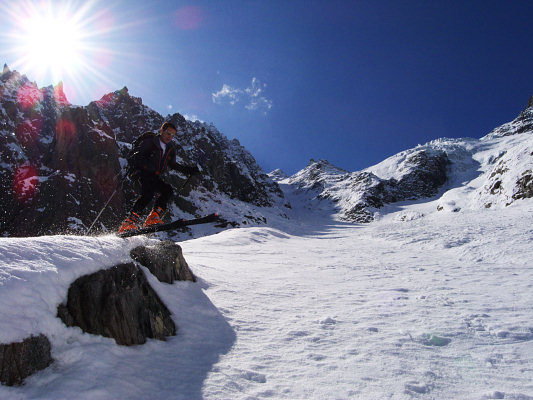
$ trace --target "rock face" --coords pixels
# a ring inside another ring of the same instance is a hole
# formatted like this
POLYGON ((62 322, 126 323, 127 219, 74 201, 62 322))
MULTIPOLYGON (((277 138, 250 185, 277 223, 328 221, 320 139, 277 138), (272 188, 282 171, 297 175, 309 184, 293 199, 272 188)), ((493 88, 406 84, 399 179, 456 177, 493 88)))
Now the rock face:
POLYGON ((159 281, 171 284, 175 281, 189 281, 196 282, 196 279, 183 257, 182 250, 180 246, 171 241, 162 241, 153 246, 140 246, 133 249, 130 253, 133 259, 149 269, 152 274, 157 277, 159 281))
POLYGON ((517 192, 513 194, 512 198, 515 200, 533 197, 533 173, 531 169, 522 173, 522 177, 517 180, 516 184, 517 188, 517 192))
POLYGON ((499 140, 507 142, 504 149, 490 157, 487 170, 487 177, 482 189, 477 195, 479 201, 483 202, 485 207, 489 208, 498 204, 509 205, 518 200, 533 197, 533 135, 533 95, 529 101, 527 107, 514 120, 495 129, 479 141, 483 142, 499 140))
POLYGON ((53 361, 51 355, 51 345, 47 337, 43 335, 29 337, 21 342, 6 344, 0 344, 0 383, 11 386, 22 384, 24 379, 30 375, 49 366, 53 361))
POLYGON ((77 326, 86 332, 113 338, 119 345, 132 345, 145 343, 147 338, 163 339, 176 334, 176 328, 170 316, 170 312, 162 302, 149 284, 143 272, 133 263, 119 265, 107 270, 103 270, 80 278, 74 282, 69 289, 67 303, 58 307, 58 315, 67 326, 77 326))
MULTIPOLYGON (((0 214, 0 235, 21 236, 75 232, 84 232, 116 189, 118 189, 93 230, 115 230, 131 206, 135 196, 127 180, 122 182, 121 170, 125 163, 125 157, 133 140, 147 130, 156 131, 166 119, 178 126, 178 161, 184 164, 196 165, 202 170, 169 205, 167 214, 171 220, 180 217, 185 213, 196 215, 213 212, 209 205, 234 199, 255 206, 259 215, 261 207, 269 207, 275 204, 283 195, 277 184, 263 172, 249 152, 235 140, 229 140, 212 125, 188 121, 178 113, 164 117, 142 103, 142 99, 131 96, 126 88, 108 94, 84 107, 74 106, 68 103, 60 83, 57 87, 39 88, 25 76, 5 66, 0 76, 0 150, 2 154, 0 165, 0 203, 4 212, 0 214)), ((166 178, 174 187, 180 187, 186 177, 172 171, 166 178)), ((233 202, 236 218, 242 218, 242 205, 233 202)))

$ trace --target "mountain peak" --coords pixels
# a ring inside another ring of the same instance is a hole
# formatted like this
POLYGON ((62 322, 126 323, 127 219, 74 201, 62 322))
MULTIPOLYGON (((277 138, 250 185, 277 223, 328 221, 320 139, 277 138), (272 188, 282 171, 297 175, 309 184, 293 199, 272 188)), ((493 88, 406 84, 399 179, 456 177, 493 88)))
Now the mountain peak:
POLYGON ((322 170, 322 171, 331 173, 336 174, 344 174, 348 172, 348 171, 336 166, 328 161, 329 160, 323 159, 315 160, 311 158, 305 170, 312 169, 322 170))
POLYGON ((270 178, 277 182, 278 182, 289 177, 282 169, 276 169, 267 174, 270 178))
POLYGON ((7 80, 13 79, 15 80, 20 79, 20 74, 16 71, 11 71, 7 64, 8 63, 5 63, 2 71, 0 74, 0 79, 4 82, 9 81, 7 80))
POLYGON ((66 105, 70 104, 64 92, 64 86, 62 81, 61 81, 53 88, 54 92, 54 96, 56 100, 56 102, 62 105, 66 105))
MULTIPOLYGON (((46 87, 41 88, 40 90, 44 98, 54 99, 57 105, 64 106, 68 106, 70 104, 63 90, 63 84, 61 80, 56 86, 50 85, 46 87)), ((35 90, 37 90, 37 86, 34 82, 35 90)))
POLYGON ((533 107, 533 96, 531 96, 528 102, 526 109, 531 108, 533 107))

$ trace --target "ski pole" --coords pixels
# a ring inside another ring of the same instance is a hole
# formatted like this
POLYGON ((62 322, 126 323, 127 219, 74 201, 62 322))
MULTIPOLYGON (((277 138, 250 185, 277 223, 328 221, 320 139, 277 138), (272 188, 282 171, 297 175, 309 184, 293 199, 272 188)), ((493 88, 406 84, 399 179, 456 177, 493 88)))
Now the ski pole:
POLYGON ((181 186, 178 191, 181 192, 189 182, 192 176, 193 175, 189 175, 186 180, 181 186))
MULTIPOLYGON (((98 214, 95 219, 87 230, 85 234, 89 234, 89 233, 101 215, 112 199, 118 191, 121 186, 122 186, 123 182, 121 179, 120 186, 115 189, 103 207, 98 214)), ((121 176, 121 172, 118 173, 118 174, 114 176, 113 180, 117 180, 116 179, 120 174, 121 176)))

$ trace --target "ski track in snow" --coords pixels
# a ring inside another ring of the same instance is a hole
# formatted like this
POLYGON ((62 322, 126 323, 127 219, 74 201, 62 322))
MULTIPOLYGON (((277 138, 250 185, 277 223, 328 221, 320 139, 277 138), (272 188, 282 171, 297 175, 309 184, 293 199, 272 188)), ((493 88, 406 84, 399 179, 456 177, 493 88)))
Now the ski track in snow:
MULTIPOLYGON (((285 226, 240 228, 181 243, 187 261, 199 279, 199 283, 181 282, 170 285, 160 283, 144 269, 150 282, 173 313, 179 334, 163 342, 150 340, 144 346, 120 347, 111 339, 90 335, 44 318, 40 325, 48 327, 53 347, 54 365, 28 379, 22 388, 0 387, 0 399, 113 399, 413 399, 533 399, 533 261, 531 252, 533 204, 530 200, 499 210, 427 213, 421 204, 408 206, 374 223, 362 226, 334 221, 326 204, 320 214, 297 205, 307 201, 296 193, 288 193, 294 216, 285 226), (400 221, 399 214, 416 216, 413 220, 400 221)), ((97 262, 91 269, 101 268, 107 258, 123 260, 130 246, 143 242, 138 238, 113 256, 111 249, 123 243, 121 239, 104 236, 100 238, 56 238, 49 244, 46 238, 26 239, 37 246, 26 254, 28 266, 17 277, 32 282, 31 273, 40 274, 36 286, 59 280, 61 291, 40 294, 46 310, 53 314, 56 302, 66 295, 67 285, 82 273, 92 256, 97 262), (77 240, 88 255, 76 256, 77 240), (73 260, 78 263, 76 268, 66 267, 73 260)), ((3 239, 0 248, 4 262, 15 269, 22 260, 17 252, 15 239, 3 239)), ((18 322, 30 323, 35 316, 25 308, 18 322)), ((9 299, 0 296, 1 307, 9 306, 9 299)))

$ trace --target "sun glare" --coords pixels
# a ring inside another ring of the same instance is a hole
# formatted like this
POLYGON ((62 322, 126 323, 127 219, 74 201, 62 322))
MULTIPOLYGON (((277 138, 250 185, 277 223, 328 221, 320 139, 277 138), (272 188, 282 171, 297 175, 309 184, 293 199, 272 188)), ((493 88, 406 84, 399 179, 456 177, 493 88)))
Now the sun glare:
POLYGON ((49 69, 54 80, 60 80, 66 74, 74 74, 80 66, 82 58, 83 44, 83 33, 76 25, 74 21, 66 15, 53 15, 51 12, 46 14, 33 14, 24 24, 21 36, 21 49, 26 55, 26 61, 32 69, 38 66, 49 69))
POLYGON ((116 43, 115 38, 118 32, 113 13, 98 0, 22 0, 19 1, 0 3, 0 11, 11 27, 2 27, 0 42, 4 52, 9 55, 8 65, 13 69, 17 69, 42 86, 56 85, 62 80, 68 100, 76 102, 78 98, 94 98, 94 91, 105 86, 116 87, 110 76, 112 72, 110 66, 118 52, 109 47, 109 43, 116 43))

